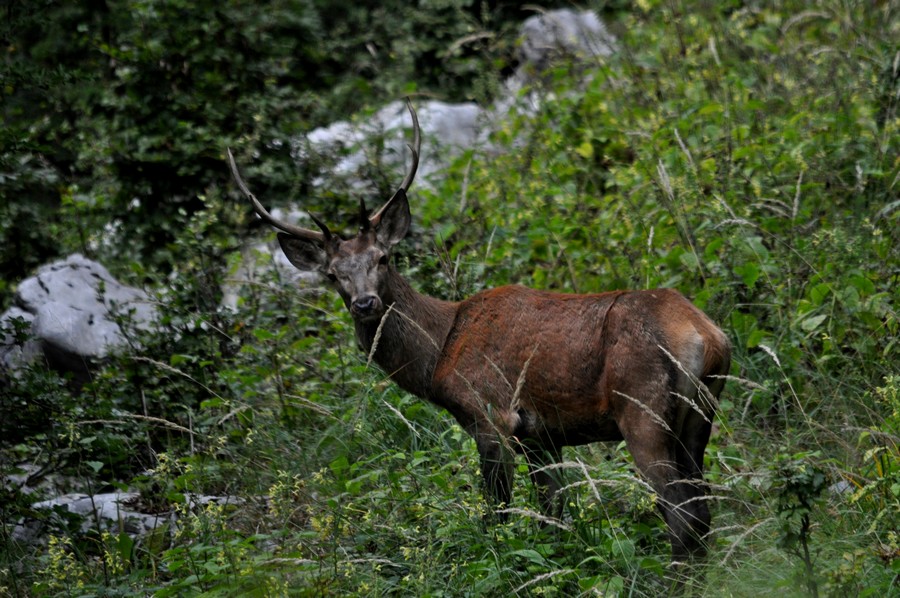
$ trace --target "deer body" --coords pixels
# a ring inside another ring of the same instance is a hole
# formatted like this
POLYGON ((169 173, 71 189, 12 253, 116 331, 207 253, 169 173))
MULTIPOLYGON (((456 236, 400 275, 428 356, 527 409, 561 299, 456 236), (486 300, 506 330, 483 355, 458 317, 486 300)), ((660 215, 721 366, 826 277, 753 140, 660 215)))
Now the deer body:
POLYGON ((559 479, 549 465, 560 460, 562 446, 624 439, 638 467, 659 496, 658 504, 669 529, 675 561, 704 554, 710 520, 703 483, 703 459, 718 396, 730 365, 730 346, 725 334, 704 314, 675 290, 618 291, 595 294, 560 294, 513 285, 486 290, 459 302, 448 302, 417 293, 389 262, 390 249, 406 235, 411 218, 406 192, 415 174, 420 142, 415 113, 409 105, 415 132, 412 168, 397 193, 372 217, 361 207, 359 235, 344 241, 317 220, 321 233, 274 220, 244 185, 231 158, 234 177, 261 217, 287 233, 278 234, 282 249, 296 268, 321 270, 333 283, 354 319, 358 343, 400 387, 448 410, 477 443, 487 498, 497 504, 510 503, 515 452, 525 455, 545 513, 560 515, 559 479))

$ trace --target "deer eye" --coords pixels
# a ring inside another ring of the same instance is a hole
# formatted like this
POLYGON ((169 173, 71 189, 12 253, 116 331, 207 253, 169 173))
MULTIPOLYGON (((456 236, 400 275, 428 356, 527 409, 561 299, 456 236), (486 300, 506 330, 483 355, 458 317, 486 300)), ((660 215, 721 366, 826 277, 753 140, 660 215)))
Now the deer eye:
POLYGON ((333 272, 329 271, 325 273, 325 275, 329 281, 333 282, 337 282, 337 277, 333 272))
POLYGON ((379 266, 386 266, 388 263, 389 259, 387 254, 384 254, 379 258, 378 263, 379 266))

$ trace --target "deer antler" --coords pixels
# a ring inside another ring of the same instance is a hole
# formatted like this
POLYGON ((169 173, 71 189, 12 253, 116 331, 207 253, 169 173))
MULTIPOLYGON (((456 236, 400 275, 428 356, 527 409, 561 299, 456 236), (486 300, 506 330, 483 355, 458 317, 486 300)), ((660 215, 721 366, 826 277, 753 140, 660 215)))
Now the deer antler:
POLYGON ((399 189, 386 203, 369 218, 370 227, 377 227, 380 223, 382 215, 395 199, 400 195, 401 191, 405 194, 409 189, 414 179, 417 169, 419 160, 421 145, 420 129, 416 113, 408 96, 406 99, 407 106, 412 118, 414 139, 412 145, 407 144, 412 154, 412 162, 410 168, 399 189))
MULTIPOLYGON (((251 192, 240 176, 230 147, 227 152, 231 172, 238 186, 247 198, 251 201, 258 216, 273 226, 291 235, 324 243, 329 242, 333 236, 325 224, 310 213, 310 216, 322 232, 302 228, 276 219, 268 212, 251 192)), ((367 216, 364 202, 360 204, 361 230, 365 231, 378 226, 384 213, 397 197, 407 192, 413 181, 418 167, 421 145, 421 138, 420 129, 416 113, 409 98, 405 99, 412 119, 414 137, 413 144, 408 146, 412 154, 412 162, 409 170, 399 188, 385 204, 371 216, 367 216)))
POLYGON ((251 201, 259 217, 273 226, 289 234, 297 237, 325 243, 331 240, 332 234, 324 223, 311 214, 310 216, 322 232, 315 231, 299 227, 276 219, 268 212, 251 192, 240 176, 230 148, 226 148, 229 163, 232 174, 238 186, 246 197, 251 201))

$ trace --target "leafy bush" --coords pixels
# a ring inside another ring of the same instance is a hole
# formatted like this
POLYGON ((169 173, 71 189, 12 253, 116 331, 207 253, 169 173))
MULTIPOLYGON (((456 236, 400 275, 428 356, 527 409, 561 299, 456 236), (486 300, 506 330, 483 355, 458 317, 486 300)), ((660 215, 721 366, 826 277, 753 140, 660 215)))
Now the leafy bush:
POLYGON ((7 128, 0 135, 0 246, 0 306, 9 302, 9 280, 21 279, 36 265, 72 250, 99 257, 118 270, 136 261, 153 270, 165 270, 190 257, 173 246, 184 217, 204 207, 199 198, 230 182, 222 161, 225 146, 254 147, 265 182, 261 195, 276 198, 304 195, 313 173, 296 173, 289 153, 290 137, 367 107, 421 89, 453 99, 491 97, 498 86, 494 68, 512 60, 508 36, 510 8, 466 1, 425 2, 414 12, 404 2, 370 3, 305 0, 273 0, 263 3, 111 0, 100 4, 86 0, 65 5, 10 3, 0 29, 4 45, 2 108, 7 128))
MULTIPOLYGON (((284 146, 272 142, 326 120, 329 104, 347 108, 432 85, 450 97, 489 97, 483 64, 508 57, 510 41, 500 42, 509 14, 489 4, 427 2, 409 21, 402 10, 311 3, 227 4, 209 21, 180 3, 139 3, 128 16, 61 7, 41 28, 60 28, 59 47, 28 50, 57 58, 107 35, 117 66, 61 103, 71 108, 89 97, 105 99, 64 127, 43 121, 24 137, 32 145, 58 139, 76 168, 61 213, 79 226, 60 231, 60 251, 90 245, 113 213, 139 242, 102 248, 135 278, 163 287, 161 330, 135 338, 134 350, 112 359, 77 396, 56 376, 38 369, 1 390, 4 408, 26 424, 3 450, 4 474, 25 459, 68 474, 67 483, 82 488, 139 487, 145 509, 178 511, 178 524, 129 545, 127 536, 59 529, 47 548, 18 546, 6 535, 0 587, 15 595, 405 594, 410 595, 661 595, 676 576, 696 594, 882 596, 895 586, 900 573, 897 375, 900 204, 896 201, 898 120, 897 15, 891 4, 789 2, 778 6, 647 2, 615 12, 622 51, 581 71, 559 61, 532 90, 540 108, 515 112, 492 139, 498 151, 488 156, 469 151, 451 166, 444 183, 413 195, 414 216, 425 232, 407 241, 398 262, 421 289, 451 298, 507 282, 575 292, 666 286, 679 287, 723 326, 734 344, 734 362, 706 458, 715 530, 708 566, 669 572, 665 529, 653 511, 654 496, 634 474, 624 447, 585 446, 565 453, 568 520, 542 525, 523 475, 519 475, 509 523, 484 527, 474 444, 447 415, 401 392, 357 352, 341 300, 313 289, 285 289, 273 274, 244 289, 236 311, 221 308, 220 284, 234 273, 246 211, 225 181, 220 147, 233 140, 260 156, 247 177, 267 183, 266 196, 304 195, 284 146), (464 39, 476 24, 495 26, 496 42, 447 50, 448 40, 464 39), (375 53, 362 49, 360 23, 374 16, 375 53), (229 495, 238 507, 201 503, 202 494, 229 495), (326 14, 345 35, 325 39, 326 14)), ((16 191, 47 191, 58 183, 29 160, 20 161, 16 191)), ((11 490, 2 510, 5 523, 27 513, 29 499, 11 490)), ((3 170, 33 150, 4 148, 3 170)), ((0 234, 26 244, 35 234, 7 226, 0 234)))

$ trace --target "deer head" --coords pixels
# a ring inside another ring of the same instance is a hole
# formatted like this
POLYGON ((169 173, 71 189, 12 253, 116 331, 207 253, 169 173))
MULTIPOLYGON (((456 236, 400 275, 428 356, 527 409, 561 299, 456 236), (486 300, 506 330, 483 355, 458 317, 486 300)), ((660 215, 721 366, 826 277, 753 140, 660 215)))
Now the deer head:
POLYGON ((306 271, 318 271, 326 277, 340 294, 352 316, 358 322, 380 320, 390 302, 390 254, 393 247, 406 236, 411 220, 407 192, 416 174, 421 146, 420 132, 417 116, 408 98, 407 105, 412 118, 414 133, 413 146, 408 146, 412 153, 412 162, 408 173, 395 193, 380 209, 370 215, 361 198, 359 210, 360 227, 357 235, 347 239, 331 232, 327 226, 310 213, 311 217, 321 231, 308 230, 279 220, 273 217, 250 191, 241 178, 230 150, 227 152, 232 173, 241 191, 248 197, 260 218, 284 232, 278 233, 278 240, 285 255, 296 268, 306 271))

